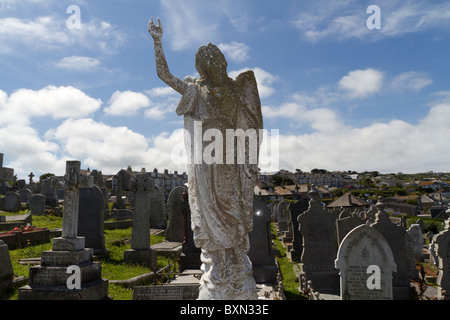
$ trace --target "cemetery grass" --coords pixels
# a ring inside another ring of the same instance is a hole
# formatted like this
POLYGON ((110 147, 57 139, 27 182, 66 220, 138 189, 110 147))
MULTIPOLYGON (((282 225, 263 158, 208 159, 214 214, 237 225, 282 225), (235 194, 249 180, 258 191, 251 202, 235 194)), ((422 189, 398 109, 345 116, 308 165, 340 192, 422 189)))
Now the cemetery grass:
MULTIPOLYGON (((130 239, 131 241, 131 227, 127 229, 111 230, 105 230, 105 246, 109 251, 109 256, 95 259, 95 261, 100 261, 102 264, 102 278, 110 280, 126 280, 144 274, 151 272, 149 268, 137 265, 128 265, 123 262, 123 255, 125 251, 131 248, 130 239)), ((52 248, 52 238, 49 243, 35 245, 31 245, 21 248, 10 250, 10 255, 15 276, 23 276, 28 278, 30 265, 24 265, 19 263, 19 259, 30 258, 39 258, 42 252, 52 248)), ((62 217, 46 215, 44 216, 33 216, 33 225, 37 227, 42 227, 50 229, 57 229, 62 227, 62 217)), ((133 292, 132 288, 125 288, 121 286, 109 283, 108 295, 114 300, 132 300, 132 296, 133 292)), ((0 300, 18 300, 18 288, 14 288, 14 290, 10 290, 2 296, 0 296, 0 300)), ((159 243, 164 241, 164 235, 151 235, 151 245, 159 243)), ((162 268, 166 266, 168 262, 166 258, 158 257, 158 268, 162 268)))
POLYGON ((273 240, 278 252, 276 257, 282 279, 284 289, 284 293, 286 300, 307 300, 307 297, 298 291, 299 285, 299 281, 298 276, 293 263, 289 261, 286 248, 283 245, 281 240, 276 236, 277 232, 273 223, 271 225, 272 234, 275 236, 273 240))

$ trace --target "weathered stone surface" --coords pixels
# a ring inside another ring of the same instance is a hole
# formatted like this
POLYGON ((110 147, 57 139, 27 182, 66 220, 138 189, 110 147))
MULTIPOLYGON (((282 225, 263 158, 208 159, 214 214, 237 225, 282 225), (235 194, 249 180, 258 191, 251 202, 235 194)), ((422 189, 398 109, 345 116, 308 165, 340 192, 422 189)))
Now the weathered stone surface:
POLYGON ((15 192, 11 192, 6 195, 3 200, 3 210, 5 211, 12 212, 16 212, 20 211, 21 205, 20 196, 19 194, 15 192))
POLYGON ((438 297, 448 299, 450 298, 450 233, 450 220, 445 220, 445 227, 443 231, 433 237, 434 249, 436 253, 436 265, 438 268, 438 276, 437 283, 439 287, 438 293, 438 297))
POLYGON ((185 226, 184 224, 185 218, 182 211, 182 205, 184 201, 183 197, 183 193, 187 189, 183 187, 176 187, 171 191, 169 195, 167 204, 169 213, 169 222, 167 228, 165 237, 166 241, 177 242, 183 242, 185 235, 185 226))
POLYGON ((14 274, 9 252, 8 246, 1 240, 0 241, 0 282, 6 280, 12 280, 14 274))
POLYGON ((271 237, 271 231, 270 227, 271 219, 270 211, 264 201, 255 196, 253 206, 254 210, 253 217, 253 230, 249 233, 250 245, 250 249, 248 255, 253 267, 253 277, 257 283, 268 283, 275 284, 277 281, 277 271, 278 269, 275 262, 275 253, 273 249, 271 237))
POLYGON ((29 268, 29 285, 19 288, 18 300, 97 300, 108 299, 108 280, 101 279, 101 263, 92 261, 94 249, 85 247, 85 238, 77 236, 79 208, 79 188, 93 188, 93 178, 80 175, 80 161, 67 161, 65 178, 54 178, 51 183, 55 187, 64 187, 64 210, 61 237, 54 238, 52 250, 43 252, 41 256, 41 264, 29 268), (67 281, 72 273, 73 267, 76 267, 74 276, 79 278, 79 288, 69 288, 67 281), (76 269, 80 271, 78 275, 76 269))
POLYGON ((396 266, 392 252, 389 245, 382 235, 376 230, 365 225, 360 225, 350 231, 342 241, 339 248, 336 261, 336 268, 340 270, 341 296, 341 300, 393 300, 392 273, 396 271, 396 266))
POLYGON ((322 293, 339 294, 339 276, 335 266, 335 261, 338 249, 336 230, 336 219, 335 215, 322 208, 320 201, 313 197, 310 201, 310 206, 308 210, 302 214, 298 216, 299 228, 303 236, 303 250, 301 258, 303 272, 299 275, 308 281, 312 281, 313 289, 322 293))
POLYGON ((259 149, 258 133, 263 127, 261 107, 255 76, 252 71, 243 72, 233 80, 227 76, 227 63, 222 53, 216 46, 209 44, 200 48, 196 55, 196 66, 200 79, 189 77, 183 81, 173 76, 168 69, 162 46, 162 27, 154 24, 152 19, 149 24, 149 31, 154 40, 156 66, 158 75, 162 80, 181 94, 182 98, 176 111, 179 116, 184 116, 185 139, 188 158, 189 194, 189 201, 192 217, 191 225, 196 246, 202 248, 203 275, 201 280, 199 299, 257 299, 256 284, 252 276, 252 267, 247 254, 249 247, 248 233, 252 228, 253 196, 257 173, 259 149), (239 151, 234 149, 235 134, 227 142, 227 152, 220 152, 218 141, 227 136, 227 130, 241 129, 244 133, 249 130, 257 138, 248 143, 237 143, 239 151), (215 133, 215 145, 205 141, 191 143, 189 137, 196 139, 198 135, 198 130, 215 133), (199 152, 207 157, 198 158, 199 152))
POLYGON ((370 226, 377 230, 387 241, 392 251, 397 268, 397 271, 393 273, 393 296, 394 300, 407 300, 412 298, 411 293, 410 279, 417 281, 418 279, 418 273, 415 267, 415 260, 413 248, 414 244, 413 240, 403 227, 398 226, 391 222, 388 215, 384 210, 384 205, 381 201, 377 203, 378 211, 375 223, 370 226))
POLYGON ((95 185, 91 188, 86 188, 80 189, 79 208, 78 228, 77 232, 78 236, 85 238, 85 248, 94 248, 94 253, 100 255, 106 252, 105 246, 104 227, 104 211, 105 201, 102 192, 98 186, 95 185))
POLYGON ((197 300, 199 292, 199 284, 193 284, 191 285, 171 285, 149 286, 133 287, 133 300, 197 300))
POLYGON ((133 221, 131 245, 131 249, 124 252, 124 261, 127 263, 133 263, 145 265, 154 268, 156 265, 156 254, 150 247, 150 206, 149 197, 150 193, 154 191, 154 181, 145 173, 138 173, 131 183, 131 189, 134 194, 134 202, 135 212, 133 217, 133 221))
POLYGON ((309 205, 308 201, 304 199, 301 199, 289 205, 290 215, 291 216, 290 221, 292 224, 293 237, 292 244, 292 248, 290 252, 290 257, 291 261, 296 262, 300 262, 303 249, 303 237, 299 229, 298 216, 303 213, 308 209, 309 205))
POLYGON ((31 196, 29 200, 29 208, 32 214, 35 215, 44 215, 45 213, 45 196, 40 194, 35 194, 31 196))

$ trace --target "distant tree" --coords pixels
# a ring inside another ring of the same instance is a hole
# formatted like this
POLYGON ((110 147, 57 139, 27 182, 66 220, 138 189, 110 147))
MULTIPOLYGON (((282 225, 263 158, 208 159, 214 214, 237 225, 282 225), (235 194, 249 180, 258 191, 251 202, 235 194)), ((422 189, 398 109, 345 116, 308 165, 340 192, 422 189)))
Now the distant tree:
POLYGON ((375 177, 379 176, 379 172, 377 171, 374 171, 370 172, 370 174, 371 177, 375 177))
POLYGON ((370 188, 374 187, 374 183, 370 177, 367 177, 365 178, 361 180, 360 179, 360 184, 361 184, 366 188, 370 188))
POLYGON ((43 174, 39 177, 40 181, 40 182, 50 177, 52 177, 56 175, 52 173, 46 173, 44 174, 43 174))
POLYGON ((324 174, 328 173, 328 171, 324 169, 318 169, 316 168, 310 171, 312 172, 310 173, 315 174, 324 174))
POLYGON ((283 183, 286 185, 293 185, 295 184, 293 180, 287 177, 285 177, 281 175, 272 175, 271 178, 271 182, 275 185, 280 185, 283 183))
POLYGON ((334 189, 333 192, 334 197, 340 198, 338 197, 340 197, 346 193, 348 192, 348 190, 341 188, 336 188, 338 189, 334 189))

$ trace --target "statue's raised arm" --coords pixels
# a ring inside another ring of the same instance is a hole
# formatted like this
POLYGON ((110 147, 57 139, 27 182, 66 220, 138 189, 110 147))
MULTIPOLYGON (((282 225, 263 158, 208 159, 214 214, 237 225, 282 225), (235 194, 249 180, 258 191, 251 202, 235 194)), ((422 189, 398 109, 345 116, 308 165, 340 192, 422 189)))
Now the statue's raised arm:
POLYGON ((163 51, 162 42, 163 29, 159 17, 158 20, 158 25, 155 24, 152 17, 148 25, 148 30, 154 41, 155 56, 156 66, 158 77, 175 90, 181 94, 184 94, 188 85, 182 80, 172 75, 169 70, 165 56, 163 51))

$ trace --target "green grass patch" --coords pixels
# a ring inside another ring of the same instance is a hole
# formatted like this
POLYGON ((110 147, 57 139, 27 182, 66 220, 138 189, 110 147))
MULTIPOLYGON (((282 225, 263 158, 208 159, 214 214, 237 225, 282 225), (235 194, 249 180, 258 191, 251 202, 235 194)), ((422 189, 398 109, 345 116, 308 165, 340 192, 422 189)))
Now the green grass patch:
MULTIPOLYGON (((132 247, 130 244, 131 239, 132 227, 126 229, 108 230, 104 230, 105 240, 105 247, 110 251, 110 255, 96 260, 102 263, 102 278, 110 280, 126 280, 144 274, 151 272, 150 268, 138 265, 129 265, 124 263, 123 258, 124 252, 132 247)), ((24 248, 9 250, 15 276, 29 276, 30 265, 23 265, 19 264, 19 259, 30 258, 36 258, 40 257, 42 252, 52 248, 52 240, 48 243, 28 246, 24 248)), ((33 216, 33 226, 40 227, 51 229, 62 228, 62 217, 47 215, 42 216, 33 216)), ((125 288, 119 285, 109 284, 108 295, 115 300, 132 300, 133 289, 125 288)), ((0 300, 18 300, 18 289, 16 288, 5 293, 0 300)), ((164 235, 151 235, 151 245, 163 242, 165 239, 164 235)), ((158 268, 164 268, 168 263, 167 259, 163 257, 157 257, 158 268)))
POLYGON ((286 300, 307 300, 307 297, 306 297, 298 291, 299 283, 298 276, 294 269, 294 263, 290 262, 288 257, 286 248, 283 245, 280 239, 275 235, 277 234, 274 226, 272 223, 272 232, 275 236, 274 243, 279 252, 276 258, 278 263, 283 283, 286 300))

